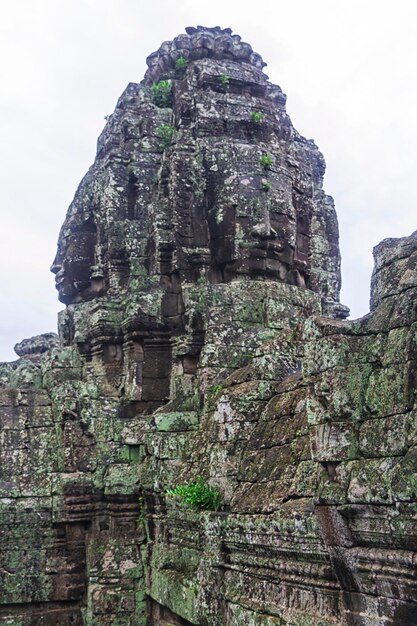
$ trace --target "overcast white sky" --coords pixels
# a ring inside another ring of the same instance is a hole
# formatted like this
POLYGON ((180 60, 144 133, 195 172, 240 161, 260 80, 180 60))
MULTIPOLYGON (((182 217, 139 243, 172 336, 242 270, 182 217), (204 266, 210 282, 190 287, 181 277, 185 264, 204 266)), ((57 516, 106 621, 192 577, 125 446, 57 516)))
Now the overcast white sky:
POLYGON ((191 25, 230 27, 262 55, 268 66, 265 70, 271 81, 280 85, 288 97, 287 109, 298 131, 317 142, 328 163, 324 189, 335 198, 341 234, 343 287, 342 300, 357 318, 367 312, 373 246, 383 238, 409 235, 417 226, 417 4, 414 0, 267 0, 260 2, 239 0, 198 2, 187 0, 0 0, 0 214, 0 361, 16 359, 12 346, 23 338, 56 329, 56 312, 62 308, 56 297, 53 275, 48 270, 54 257, 58 231, 77 186, 95 156, 96 139, 127 83, 142 80, 147 55, 191 25))

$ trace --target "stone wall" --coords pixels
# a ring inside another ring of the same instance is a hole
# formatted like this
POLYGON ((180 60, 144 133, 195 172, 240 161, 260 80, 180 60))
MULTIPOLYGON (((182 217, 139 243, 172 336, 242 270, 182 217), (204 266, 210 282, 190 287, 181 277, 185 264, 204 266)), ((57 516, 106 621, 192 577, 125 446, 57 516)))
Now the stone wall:
POLYGON ((222 487, 226 511, 218 513, 186 512, 173 500, 161 502, 152 514, 153 534, 147 548, 151 553, 152 596, 196 624, 416 624, 415 534, 416 466, 416 331, 417 325, 416 286, 404 267, 413 269, 417 252, 417 232, 412 237, 384 242, 376 249, 375 285, 381 265, 390 269, 382 290, 372 293, 372 314, 355 322, 342 322, 312 315, 302 327, 306 347, 301 372, 280 379, 279 373, 261 378, 256 356, 252 364, 227 378, 211 410, 209 405, 196 443, 187 454, 187 462, 193 461, 191 476, 203 472, 222 487), (189 537, 184 551, 184 536, 189 537))
POLYGON ((383 242, 376 249, 370 315, 353 322, 343 321, 348 311, 339 301, 340 277, 337 221, 332 199, 321 190, 325 161, 312 141, 302 138, 290 123, 281 89, 268 82, 262 58, 228 29, 191 28, 148 58, 148 70, 141 84, 129 84, 99 139, 96 160, 77 190, 60 233, 57 256, 53 265, 59 297, 66 307, 59 317, 59 338, 51 333, 18 344, 19 360, 0 366, 0 624, 11 626, 147 626, 411 626, 416 623, 415 539, 416 343, 417 235, 383 242), (219 490, 222 505, 208 510, 187 507, 174 489, 196 481, 219 490))

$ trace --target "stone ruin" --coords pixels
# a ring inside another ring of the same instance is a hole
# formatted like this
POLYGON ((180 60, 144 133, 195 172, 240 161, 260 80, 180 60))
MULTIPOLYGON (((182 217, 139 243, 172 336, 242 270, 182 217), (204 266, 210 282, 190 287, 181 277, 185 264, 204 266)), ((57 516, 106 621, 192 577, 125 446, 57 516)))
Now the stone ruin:
POLYGON ((408 238, 385 240, 376 247, 370 313, 359 321, 344 321, 349 310, 339 303, 340 267, 337 220, 332 200, 321 188, 326 163, 313 141, 300 137, 286 112, 284 92, 268 81, 261 57, 229 29, 196 27, 164 44, 149 59, 144 81, 127 86, 99 139, 96 160, 80 184, 63 224, 53 268, 60 300, 67 306, 59 316, 59 339, 53 332, 17 344, 18 361, 0 365, 0 626, 169 626, 411 626, 417 623, 416 586, 416 478, 417 278, 417 231, 408 238), (222 494, 218 511, 189 507, 172 492, 197 480, 222 494))

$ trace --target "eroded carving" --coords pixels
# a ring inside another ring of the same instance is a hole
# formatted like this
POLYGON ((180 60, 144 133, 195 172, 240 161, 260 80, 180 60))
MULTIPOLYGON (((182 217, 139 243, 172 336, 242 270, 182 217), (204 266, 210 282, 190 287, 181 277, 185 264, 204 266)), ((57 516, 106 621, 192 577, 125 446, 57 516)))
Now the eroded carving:
POLYGON ((416 235, 378 245, 372 287, 372 313, 357 322, 344 322, 347 311, 339 301, 340 277, 337 221, 332 199, 321 190, 325 163, 315 144, 298 135, 285 110, 285 97, 279 87, 269 84, 261 57, 229 29, 196 27, 166 43, 148 58, 148 70, 142 83, 127 86, 99 139, 96 160, 78 188, 61 230, 53 270, 60 300, 68 306, 59 316, 59 344, 50 334, 24 341, 16 348, 20 359, 0 368, 0 624, 39 624, 247 626, 357 626, 411 626, 416 609, 414 508, 417 494, 410 478, 415 461, 416 313, 416 235), (188 509, 165 489, 200 477, 219 487, 223 498, 220 512, 188 509), (153 83, 171 81, 166 97, 155 100, 153 83))

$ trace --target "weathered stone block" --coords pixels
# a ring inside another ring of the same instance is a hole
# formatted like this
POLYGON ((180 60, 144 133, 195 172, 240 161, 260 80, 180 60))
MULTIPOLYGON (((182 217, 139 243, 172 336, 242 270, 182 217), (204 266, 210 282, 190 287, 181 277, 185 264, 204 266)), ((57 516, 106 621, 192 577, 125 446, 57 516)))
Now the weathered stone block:
POLYGON ((414 550, 416 546, 415 411, 417 340, 417 237, 385 241, 377 247, 372 287, 372 314, 354 322, 342 322, 349 310, 339 303, 340 269, 337 221, 332 199, 322 191, 325 163, 314 142, 299 136, 285 110, 285 95, 262 74, 263 60, 230 29, 195 27, 167 43, 148 58, 148 70, 141 84, 129 83, 99 138, 96 160, 79 186, 61 231, 53 269, 60 300, 67 306, 59 317, 60 342, 46 335, 24 340, 17 348, 22 358, 0 368, 0 623, 15 626, 146 626, 353 626, 411 626, 415 613, 414 550), (221 510, 188 509, 180 498, 166 495, 177 484, 192 490, 197 478, 200 489, 220 489, 221 510))
POLYGON ((165 413, 161 412, 155 414, 156 431, 170 432, 194 430, 198 424, 198 416, 196 412, 175 412, 165 413))
POLYGON ((357 431, 354 424, 346 422, 332 422, 313 426, 310 432, 311 450, 313 459, 320 462, 339 462, 342 460, 356 458, 358 454, 358 448, 357 431))

